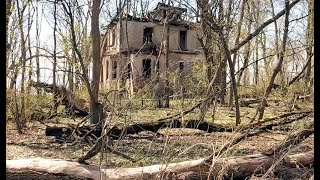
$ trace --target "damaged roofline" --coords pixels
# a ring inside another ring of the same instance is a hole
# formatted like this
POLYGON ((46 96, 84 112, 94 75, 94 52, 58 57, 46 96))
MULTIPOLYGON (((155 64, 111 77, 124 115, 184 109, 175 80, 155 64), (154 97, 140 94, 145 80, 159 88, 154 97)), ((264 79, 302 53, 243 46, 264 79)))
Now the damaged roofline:
MULTIPOLYGON (((154 10, 151 11, 147 13, 147 17, 135 17, 129 14, 126 14, 126 17, 121 18, 124 20, 130 21, 145 22, 153 22, 159 24, 161 24, 161 20, 154 19, 150 18, 150 15, 156 11, 160 10, 162 8, 166 8, 171 7, 182 12, 183 13, 187 12, 187 9, 178 7, 170 6, 164 3, 161 3, 159 2, 154 10)), ((112 28, 115 25, 119 22, 120 18, 120 13, 119 13, 114 17, 113 17, 109 24, 103 28, 104 30, 112 28)), ((191 23, 192 24, 197 24, 197 23, 186 21, 183 22, 179 21, 174 21, 176 22, 172 22, 168 23, 171 25, 178 26, 184 26, 189 27, 191 23)))

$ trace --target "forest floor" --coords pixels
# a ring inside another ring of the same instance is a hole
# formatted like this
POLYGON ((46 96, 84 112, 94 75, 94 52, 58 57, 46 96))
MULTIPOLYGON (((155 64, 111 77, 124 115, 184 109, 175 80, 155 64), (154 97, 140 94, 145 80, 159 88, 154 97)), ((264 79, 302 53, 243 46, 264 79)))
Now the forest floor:
MULTIPOLYGON (((201 158, 205 157, 215 152, 224 144, 232 140, 238 134, 235 132, 221 132, 207 133, 199 130, 183 128, 171 129, 166 128, 161 130, 162 136, 157 136, 153 133, 148 132, 144 132, 134 135, 129 135, 120 140, 114 140, 112 146, 114 149, 124 153, 137 160, 136 164, 111 153, 104 153, 104 162, 102 162, 104 167, 134 167, 165 163, 177 162, 201 158)), ((72 146, 67 143, 59 144, 54 142, 54 137, 45 137, 45 125, 38 122, 30 122, 27 129, 24 134, 18 134, 13 123, 8 121, 6 129, 6 159, 11 159, 32 158, 36 157, 56 159, 76 159, 83 155, 89 150, 90 146, 84 143, 72 146)), ((306 119, 313 120, 313 115, 310 115, 305 118, 294 122, 247 138, 237 145, 231 148, 219 157, 241 156, 259 153, 281 142, 286 138, 288 134, 300 127, 306 119)), ((300 167, 283 170, 280 170, 278 174, 274 174, 270 177, 277 179, 308 179, 313 173, 313 167, 300 167)), ((170 113, 173 113, 174 109, 160 110, 153 109, 153 110, 136 111, 140 114, 134 114, 132 119, 144 121, 157 119, 170 113), (162 111, 161 113, 156 111, 162 111)), ((225 107, 219 107, 216 111, 214 122, 218 124, 234 124, 234 112, 225 107)), ((306 152, 314 149, 314 137, 312 134, 299 145, 291 149, 289 153, 306 152)), ((276 116, 282 114, 285 110, 284 106, 278 104, 267 107, 266 116, 276 116)), ((241 108, 241 113, 244 124, 249 122, 249 117, 252 117, 257 108, 241 108)), ((53 121, 48 124, 55 125, 63 124, 67 121, 76 124, 82 120, 77 118, 73 120, 67 119, 53 121)), ((100 164, 100 154, 88 160, 88 163, 98 165, 100 164)), ((303 109, 313 109, 312 103, 304 103, 303 109)), ((188 114, 190 119, 194 118, 192 114, 188 114)), ((282 168, 281 164, 278 168, 282 168)))

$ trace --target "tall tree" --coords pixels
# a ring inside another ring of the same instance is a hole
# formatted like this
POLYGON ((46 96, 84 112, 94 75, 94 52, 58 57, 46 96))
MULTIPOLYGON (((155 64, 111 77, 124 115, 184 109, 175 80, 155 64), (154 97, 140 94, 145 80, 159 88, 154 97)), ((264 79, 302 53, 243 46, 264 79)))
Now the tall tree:
POLYGON ((91 119, 91 123, 97 123, 103 117, 100 117, 101 115, 98 110, 102 107, 99 107, 98 98, 99 93, 100 73, 101 68, 100 49, 100 30, 99 23, 100 5, 101 1, 99 0, 93 0, 92 10, 91 23, 92 46, 92 56, 93 62, 92 73, 92 96, 90 100, 90 113, 94 113, 91 119))
POLYGON ((165 61, 165 90, 166 94, 165 105, 166 108, 169 108, 169 49, 170 27, 171 12, 170 9, 171 2, 172 1, 168 0, 168 8, 167 17, 165 17, 165 37, 166 35, 164 46, 165 53, 164 57, 165 61))
POLYGON ((9 22, 12 12, 11 7, 12 9, 12 0, 7 0, 6 3, 6 74, 8 70, 8 62, 10 51, 10 46, 11 46, 8 41, 8 36, 9 38, 8 34, 9 22))
MULTIPOLYGON (((222 62, 220 63, 219 67, 227 61, 230 69, 230 73, 233 92, 234 98, 235 98, 236 116, 236 125, 240 124, 240 114, 238 98, 237 87, 235 79, 235 73, 230 51, 228 46, 227 37, 226 33, 224 32, 225 30, 222 22, 225 20, 224 17, 224 9, 223 0, 221 0, 215 4, 218 10, 218 18, 215 18, 215 14, 210 11, 202 11, 208 8, 208 4, 205 4, 209 1, 202 1, 199 3, 199 7, 201 8, 200 12, 206 12, 201 14, 202 21, 207 24, 207 25, 212 31, 216 33, 218 37, 219 47, 222 52, 223 58, 222 62)), ((216 78, 212 79, 216 81, 216 78)), ((222 68, 222 73, 224 68, 222 68)), ((216 74, 215 77, 217 77, 216 74)))
POLYGON ((77 43, 75 27, 75 22, 74 15, 73 6, 70 1, 63 1, 62 4, 64 11, 69 19, 69 25, 71 32, 71 40, 73 49, 78 59, 82 70, 81 77, 84 83, 89 94, 90 100, 90 108, 89 106, 90 111, 93 115, 91 117, 90 122, 94 124, 99 121, 103 114, 103 110, 101 106, 98 102, 98 98, 100 75, 101 62, 100 57, 100 39, 99 20, 100 4, 100 0, 94 0, 91 11, 92 12, 91 21, 92 48, 94 49, 93 65, 92 70, 92 83, 89 82, 88 68, 86 59, 87 55, 83 56, 83 55, 80 51, 77 43))
MULTIPOLYGON (((39 30, 40 32, 39 19, 39 5, 38 0, 36 2, 36 7, 35 5, 36 11, 36 77, 38 84, 40 81, 40 67, 39 56, 40 40, 40 34, 39 30)), ((40 95, 40 89, 37 89, 37 95, 40 95)))
MULTIPOLYGON (((239 42, 243 20, 244 14, 245 5, 247 2, 247 0, 243 0, 241 4, 240 15, 239 20, 237 24, 237 29, 235 41, 234 45, 237 45, 239 42)), ((233 91, 231 87, 230 86, 229 97, 229 106, 232 107, 233 107, 233 91)), ((233 60, 232 64, 235 69, 235 65, 237 60, 237 51, 235 51, 233 55, 233 60)))
POLYGON ((53 13, 54 18, 53 35, 54 48, 53 53, 53 68, 52 72, 53 74, 52 78, 53 92, 53 104, 54 102, 53 109, 53 113, 57 113, 58 102, 57 101, 57 88, 56 81, 57 83, 56 76, 57 58, 57 38, 56 34, 57 28, 57 0, 55 0, 54 3, 54 15, 53 13))
MULTIPOLYGON (((244 60, 243 67, 246 67, 248 65, 251 54, 251 41, 247 41, 249 42, 245 45, 244 54, 244 60)), ((252 19, 251 7, 249 3, 247 3, 247 11, 246 13, 248 17, 247 28, 247 34, 250 35, 251 33, 251 29, 253 18, 252 19)), ((243 83, 245 85, 247 85, 248 81, 248 70, 247 68, 245 69, 240 69, 240 71, 238 77, 238 84, 242 83, 241 82, 242 75, 244 74, 243 83)))
MULTIPOLYGON (((258 84, 259 74, 259 60, 258 62, 259 56, 259 39, 261 39, 259 35, 255 40, 255 60, 254 77, 253 75, 254 79, 254 84, 256 85, 258 84)), ((257 1, 253 2, 253 5, 256 10, 256 13, 254 13, 255 23, 255 28, 258 28, 259 26, 259 22, 258 24, 260 17, 260 1, 257 1)))
POLYGON ((281 50, 278 63, 277 64, 269 81, 269 83, 265 92, 264 97, 258 109, 257 108, 257 113, 259 113, 259 117, 258 118, 259 120, 263 118, 265 108, 267 101, 267 99, 271 92, 273 85, 274 82, 277 75, 281 70, 285 55, 287 41, 289 28, 289 15, 290 11, 289 0, 285 0, 285 21, 283 38, 282 43, 281 50))
POLYGON ((308 16, 307 33, 307 63, 307 67, 305 75, 305 81, 307 85, 310 81, 311 73, 312 61, 313 57, 314 45, 314 0, 308 0, 308 16))
POLYGON ((26 45, 24 31, 23 26, 24 18, 23 20, 24 14, 24 12, 27 6, 27 3, 23 2, 21 3, 25 3, 22 6, 22 8, 18 0, 16 2, 18 16, 18 20, 20 35, 20 41, 21 49, 20 47, 21 56, 20 60, 22 63, 21 62, 22 67, 21 78, 21 85, 20 89, 21 99, 21 106, 19 114, 16 115, 16 120, 18 132, 21 133, 26 124, 25 123, 25 81, 26 61, 27 61, 26 54, 26 45))

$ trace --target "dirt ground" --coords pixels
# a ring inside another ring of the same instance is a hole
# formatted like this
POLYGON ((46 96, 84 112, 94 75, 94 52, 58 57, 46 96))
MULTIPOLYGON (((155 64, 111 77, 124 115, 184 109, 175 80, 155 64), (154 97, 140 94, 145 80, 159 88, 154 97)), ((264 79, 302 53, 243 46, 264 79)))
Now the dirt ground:
MULTIPOLYGON (((178 129, 161 129, 162 136, 156 135, 150 132, 144 132, 134 135, 129 135, 120 140, 115 140, 111 143, 113 148, 137 160, 137 162, 133 163, 109 152, 103 153, 104 161, 100 163, 101 155, 91 158, 88 163, 97 165, 101 165, 108 168, 115 167, 134 167, 165 163, 170 163, 202 158, 207 156, 219 150, 222 145, 232 140, 239 133, 221 132, 207 133, 202 131, 193 129, 180 128, 178 129)), ((84 143, 72 146, 68 143, 59 144, 54 142, 54 137, 45 137, 45 125, 35 122, 28 124, 28 128, 24 134, 18 134, 13 123, 8 122, 6 129, 6 159, 11 159, 32 158, 36 157, 56 159, 76 159, 83 155, 89 150, 90 146, 84 143)), ((289 133, 301 126, 305 119, 303 119, 285 126, 261 133, 256 136, 250 136, 234 147, 229 149, 226 153, 220 155, 220 157, 242 156, 259 153, 281 142, 287 137, 289 133)), ((308 179, 313 173, 313 167, 301 167, 291 168, 285 167, 280 164, 277 168, 275 172, 270 174, 270 179, 308 179)), ((314 146, 314 136, 312 135, 296 147, 290 149, 289 154, 313 150, 314 146)), ((309 119, 313 120, 313 117, 308 117, 309 119)))
MULTIPOLYGON (((168 130, 162 130, 169 133, 180 134, 175 136, 153 137, 144 139, 139 135, 128 137, 118 141, 113 142, 114 149, 123 152, 139 161, 136 163, 132 163, 113 154, 109 153, 104 154, 106 159, 103 163, 110 167, 133 167, 163 163, 170 163, 205 157, 217 150, 223 144, 229 141, 237 135, 236 133, 221 132, 211 133, 212 134, 195 132, 193 136, 194 130, 186 129, 180 129, 168 130)), ((24 135, 18 135, 14 129, 7 128, 7 136, 6 159, 16 159, 36 157, 58 159, 75 159, 81 156, 89 149, 88 145, 84 144, 76 146, 71 146, 67 144, 56 144, 52 138, 44 136, 44 128, 40 125, 36 125, 28 129, 24 135)), ((226 153, 220 156, 224 157, 240 156, 258 153, 280 142, 285 139, 288 133, 281 131, 272 131, 263 133, 257 136, 249 137, 234 148, 231 149, 226 153)), ((303 142, 299 147, 292 150, 291 153, 300 152, 305 152, 313 149, 314 145, 314 139, 313 135, 303 142)), ((297 178, 297 176, 311 176, 314 168, 305 168, 293 168, 296 174, 293 179, 297 178)), ((89 160, 89 163, 99 165, 99 155, 89 160)), ((279 177, 288 177, 293 175, 293 173, 286 173, 282 170, 279 177)))

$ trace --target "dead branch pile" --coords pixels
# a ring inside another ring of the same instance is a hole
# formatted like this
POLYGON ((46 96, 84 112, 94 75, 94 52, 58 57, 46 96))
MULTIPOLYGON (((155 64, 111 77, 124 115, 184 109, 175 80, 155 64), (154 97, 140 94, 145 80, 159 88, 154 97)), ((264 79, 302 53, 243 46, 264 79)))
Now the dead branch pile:
MULTIPOLYGON (((179 174, 187 172, 195 172, 199 173, 203 176, 220 176, 233 175, 233 177, 246 177, 252 174, 257 174, 266 172, 274 163, 280 155, 286 154, 286 148, 295 146, 314 132, 312 124, 306 126, 306 128, 298 131, 290 135, 281 143, 273 148, 272 154, 269 150, 261 154, 248 155, 240 157, 218 158, 215 156, 210 156, 206 158, 181 162, 180 163, 162 164, 150 166, 134 168, 100 169, 96 166, 89 165, 85 165, 75 162, 53 159, 31 159, 11 160, 7 160, 6 165, 7 172, 27 171, 40 172, 55 173, 73 175, 91 179, 100 180, 101 176, 108 179, 155 179, 167 177, 179 176, 179 174), (283 151, 279 151, 280 148, 283 151)), ((286 156, 283 160, 284 164, 294 166, 298 164, 306 166, 312 164, 314 160, 313 151, 296 154, 286 156)))
MULTIPOLYGON (((63 86, 57 86, 56 88, 56 92, 58 96, 61 100, 61 104, 64 105, 69 113, 74 114, 72 113, 82 116, 87 116, 88 114, 88 106, 86 106, 86 101, 82 99, 77 98, 63 86)), ((40 88, 44 89, 45 92, 49 93, 53 93, 53 85, 42 82, 36 82, 31 80, 29 83, 29 85, 36 88, 40 88)))

